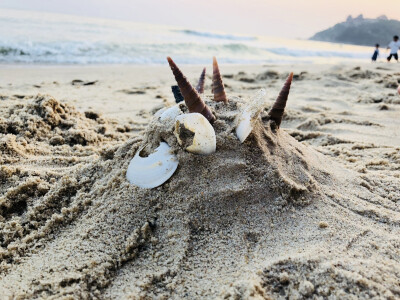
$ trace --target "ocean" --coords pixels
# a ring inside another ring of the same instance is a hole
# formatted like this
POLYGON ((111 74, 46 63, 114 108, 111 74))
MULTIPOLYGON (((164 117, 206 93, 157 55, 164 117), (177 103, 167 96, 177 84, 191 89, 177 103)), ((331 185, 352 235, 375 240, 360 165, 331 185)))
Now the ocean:
POLYGON ((232 33, 221 33, 198 30, 114 20, 90 18, 68 15, 0 9, 0 63, 9 64, 165 64, 167 55, 173 57, 176 62, 182 64, 205 64, 211 61, 212 56, 217 56, 219 63, 242 64, 255 64, 328 63, 368 61, 374 48, 312 41, 250 35, 240 35, 232 33))

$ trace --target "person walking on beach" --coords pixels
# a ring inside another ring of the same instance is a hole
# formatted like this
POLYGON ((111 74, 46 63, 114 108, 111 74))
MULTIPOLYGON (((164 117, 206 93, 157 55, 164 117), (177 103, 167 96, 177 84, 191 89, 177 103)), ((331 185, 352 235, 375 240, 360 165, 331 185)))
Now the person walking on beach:
POLYGON ((377 44, 374 46, 376 47, 372 57, 371 60, 372 58, 372 62, 376 62, 377 58, 379 55, 379 46, 381 45, 377 44))
POLYGON ((398 55, 397 53, 400 47, 399 37, 397 35, 393 37, 393 41, 389 43, 387 49, 390 49, 390 54, 387 58, 387 60, 389 63, 392 57, 392 55, 397 62, 398 62, 398 55))

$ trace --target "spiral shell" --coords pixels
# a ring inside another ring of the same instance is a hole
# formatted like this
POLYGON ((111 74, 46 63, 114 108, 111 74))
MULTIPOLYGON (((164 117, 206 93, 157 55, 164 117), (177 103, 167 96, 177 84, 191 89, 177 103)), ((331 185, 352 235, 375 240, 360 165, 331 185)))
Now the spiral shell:
POLYGON ((189 112, 194 112, 201 113, 211 124, 215 121, 215 117, 205 103, 200 97, 196 90, 193 88, 181 71, 170 57, 167 57, 168 62, 177 82, 182 95, 189 110, 189 112))
POLYGON ((290 89, 293 77, 293 72, 291 72, 288 77, 282 89, 281 90, 279 95, 273 105, 268 114, 269 118, 270 119, 274 121, 278 128, 280 126, 284 112, 290 89))
POLYGON ((224 86, 219 69, 218 63, 217 62, 216 57, 213 57, 213 73, 212 86, 212 90, 214 94, 214 101, 218 102, 222 101, 227 104, 228 100, 226 96, 224 86))
POLYGON ((204 68, 200 76, 198 83, 196 87, 197 92, 201 94, 205 93, 204 92, 205 79, 206 69, 206 68, 204 68))

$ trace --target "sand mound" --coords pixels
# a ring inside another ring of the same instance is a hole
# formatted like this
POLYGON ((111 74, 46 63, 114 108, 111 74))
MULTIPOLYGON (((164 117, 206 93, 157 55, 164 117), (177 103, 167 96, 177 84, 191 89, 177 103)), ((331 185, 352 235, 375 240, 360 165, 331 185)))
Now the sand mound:
POLYGON ((127 139, 127 136, 107 127, 113 123, 101 117, 97 114, 81 114, 72 107, 59 102, 50 96, 39 95, 28 102, 15 104, 11 102, 2 103, 0 118, 0 195, 1 229, 0 244, 4 249, 12 243, 28 236, 46 223, 53 214, 58 213, 76 191, 76 179, 68 179, 68 174, 73 173, 75 169, 80 168, 97 160, 100 155, 109 156, 109 149, 127 139), (59 180, 62 188, 56 192, 50 192, 51 187, 56 185, 59 180))
MULTIPOLYGON (((1 252, 1 273, 0 290, 13 297, 30 298, 72 296, 76 298, 165 298, 182 299, 272 297, 298 299, 309 297, 399 297, 398 234, 400 215, 396 202, 385 197, 384 192, 376 194, 377 186, 355 172, 344 169, 329 158, 302 144, 281 129, 276 130, 269 121, 260 121, 246 141, 241 145, 234 133, 235 117, 243 100, 233 97, 227 106, 222 103, 209 103, 217 118, 214 126, 217 137, 217 152, 208 156, 195 155, 181 150, 170 128, 166 128, 153 120, 143 138, 135 138, 108 150, 106 155, 91 156, 92 162, 72 168, 52 184, 44 184, 29 177, 15 189, 7 192, 6 200, 14 205, 3 205, 1 252), (128 184, 125 175, 129 162, 142 144, 147 142, 149 150, 157 147, 161 139, 168 142, 180 161, 177 172, 163 185, 152 190, 141 189, 128 184)), ((64 106, 50 104, 36 113, 43 127, 61 126, 64 106)), ((12 177, 15 167, 5 167, 0 179, 12 177)), ((91 130, 91 138, 86 140, 87 144, 98 141, 102 135, 91 130)), ((400 193, 395 189, 390 192, 395 199, 399 199, 400 193)), ((69 142, 67 132, 58 134, 69 142)), ((79 116, 76 127, 83 120, 79 116)))
POLYGON ((82 145, 94 144, 117 138, 114 132, 107 132, 107 121, 94 112, 88 112, 84 115, 76 111, 74 107, 59 102, 50 96, 39 95, 25 105, 19 104, 9 107, 3 108, 0 120, 0 134, 11 134, 23 138, 27 141, 46 141, 50 140, 50 145, 62 145, 66 144, 72 146, 77 144, 82 145))

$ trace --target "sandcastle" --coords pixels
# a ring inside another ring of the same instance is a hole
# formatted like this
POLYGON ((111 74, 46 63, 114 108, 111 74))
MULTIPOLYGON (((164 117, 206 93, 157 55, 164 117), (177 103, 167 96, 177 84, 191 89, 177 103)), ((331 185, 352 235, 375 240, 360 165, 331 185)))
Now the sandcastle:
MULTIPOLYGON (((164 140, 172 140, 169 136, 172 131, 182 149, 195 154, 207 155, 216 152, 216 136, 213 126, 216 118, 208 106, 200 95, 204 93, 205 75, 206 71, 204 67, 195 90, 172 59, 168 57, 167 59, 178 85, 181 94, 173 90, 177 102, 184 98, 186 108, 179 104, 162 109, 156 113, 151 126, 159 128, 159 132, 148 137, 160 145, 146 157, 141 157, 140 153, 146 147, 146 142, 138 151, 128 167, 127 178, 131 183, 143 188, 154 188, 166 182, 174 173, 178 166, 178 159, 171 151, 171 146, 164 140)), ((229 111, 236 114, 233 125, 238 139, 242 144, 252 131, 259 118, 261 112, 265 107, 265 90, 261 89, 250 101, 240 106, 236 112, 229 111)), ((294 73, 290 73, 281 91, 274 104, 268 113, 267 118, 270 122, 271 129, 278 130, 282 120, 294 73)), ((213 101, 228 104, 228 100, 216 58, 213 57, 213 72, 212 83, 213 101)), ((220 105, 217 109, 227 109, 220 105)), ((238 102, 237 98, 230 101, 238 102)))

